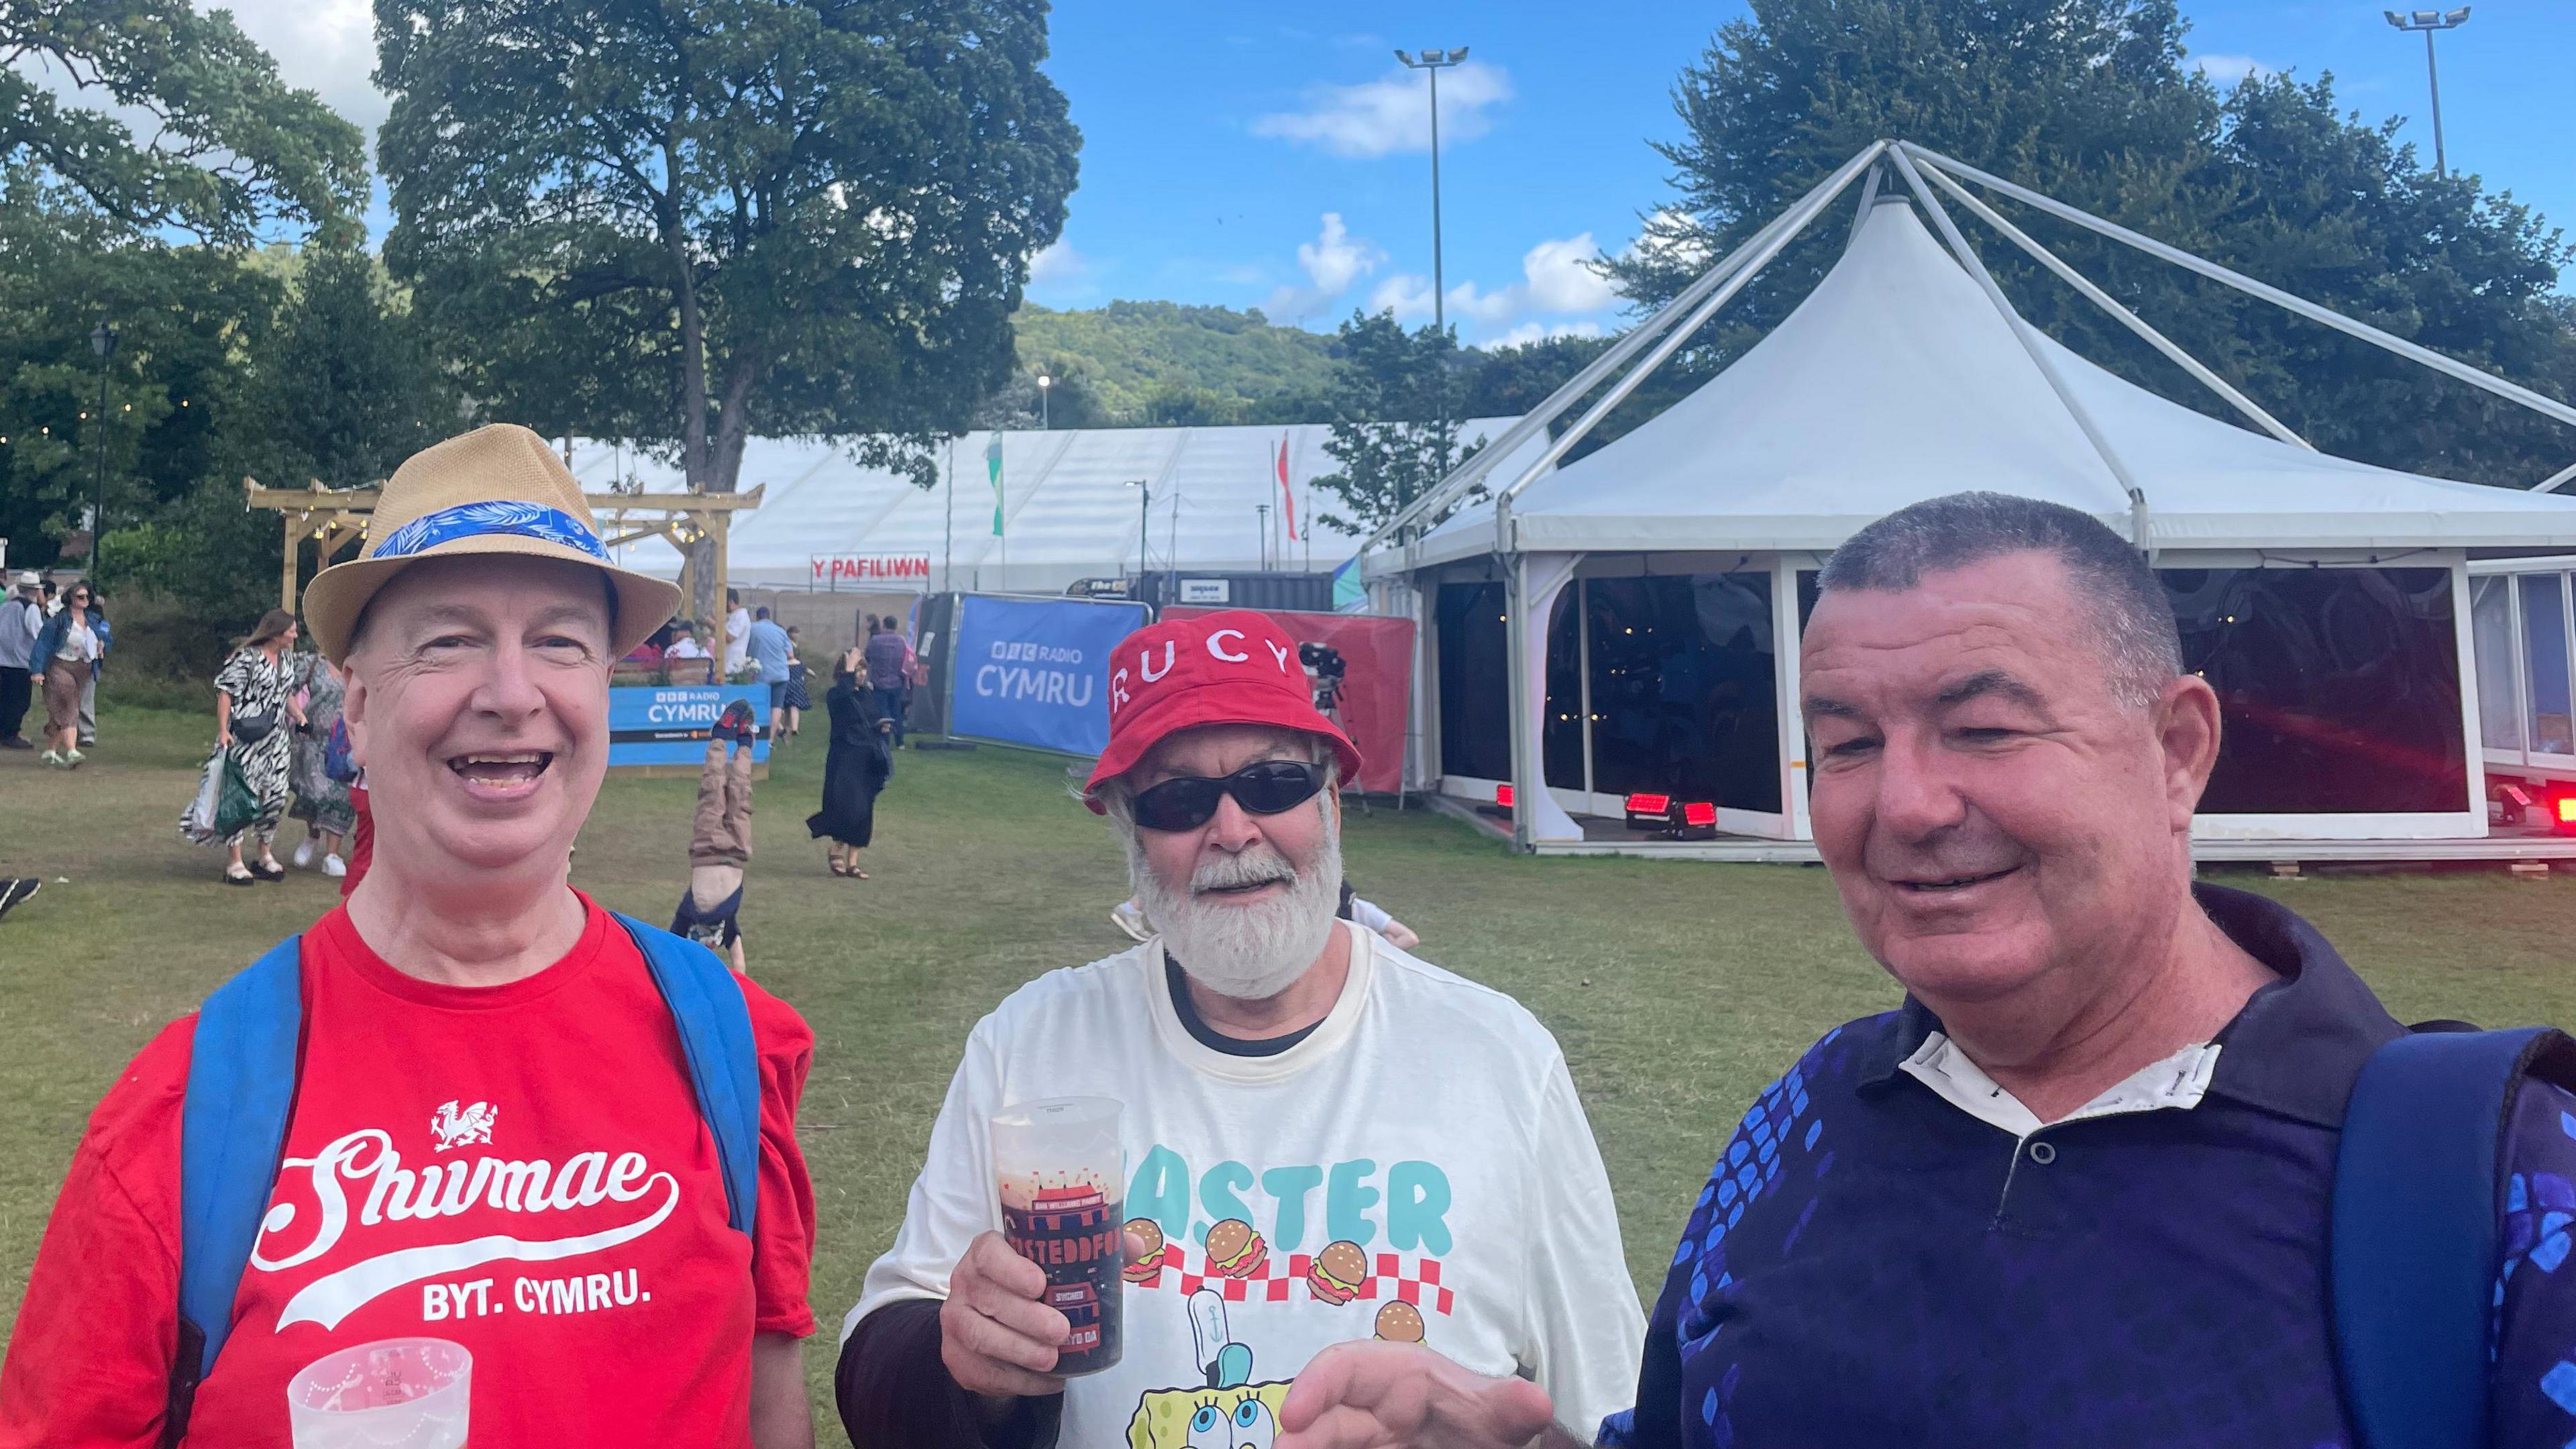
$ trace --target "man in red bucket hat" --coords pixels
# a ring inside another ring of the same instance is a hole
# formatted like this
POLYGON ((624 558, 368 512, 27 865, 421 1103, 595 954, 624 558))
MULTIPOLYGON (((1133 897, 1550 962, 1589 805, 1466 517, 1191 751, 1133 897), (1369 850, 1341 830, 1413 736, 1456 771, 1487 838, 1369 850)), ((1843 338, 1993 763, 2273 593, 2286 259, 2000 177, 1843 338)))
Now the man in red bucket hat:
POLYGON ((1571 1426, 1627 1403, 1642 1329, 1605 1173, 1556 1042, 1512 999, 1429 965, 1334 915, 1341 887, 1339 782, 1357 776, 1361 752, 1316 708, 1293 641, 1262 613, 1231 611, 1139 629, 1103 664, 1111 737, 1082 795, 1112 826, 1154 935, 1131 950, 1023 986, 974 1029, 936 1125, 900 1231, 846 1320, 837 1382, 842 1419, 856 1445, 950 1446, 1267 1444, 1289 1380, 1327 1344, 1370 1336, 1420 1345, 1481 1373, 1533 1378, 1571 1426), (1047 1277, 1004 1241, 987 1124, 1007 1106, 1064 1095, 1118 1100, 1127 1180, 1102 1184, 1124 1221, 1123 1352, 1112 1367, 1069 1380, 1054 1373, 1070 1320, 1041 1299, 1047 1277))

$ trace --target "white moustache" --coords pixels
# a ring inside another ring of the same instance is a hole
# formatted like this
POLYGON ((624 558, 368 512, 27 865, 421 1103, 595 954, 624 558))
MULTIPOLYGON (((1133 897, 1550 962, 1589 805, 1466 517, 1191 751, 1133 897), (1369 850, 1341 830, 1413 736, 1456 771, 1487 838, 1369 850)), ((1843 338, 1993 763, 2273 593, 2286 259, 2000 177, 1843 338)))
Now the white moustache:
POLYGON ((1298 878, 1295 870, 1276 852, 1265 848, 1238 855, 1219 857, 1200 866, 1193 874, 1190 887, 1193 896, 1211 891, 1249 888, 1276 882, 1293 886, 1298 878))

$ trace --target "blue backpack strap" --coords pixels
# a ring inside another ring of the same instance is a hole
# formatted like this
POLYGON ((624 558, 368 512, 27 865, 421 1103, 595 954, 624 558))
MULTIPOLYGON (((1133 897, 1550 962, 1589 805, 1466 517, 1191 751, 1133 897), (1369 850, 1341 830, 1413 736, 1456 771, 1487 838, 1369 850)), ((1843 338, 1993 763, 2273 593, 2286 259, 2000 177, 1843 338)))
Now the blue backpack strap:
POLYGON ((2334 1331, 2345 1398, 2363 1449, 2482 1449, 2488 1443, 2488 1386, 2498 1265, 2503 1143, 2519 1087, 2531 1075, 2567 1083, 2576 1045, 2551 1028, 2492 1031, 2424 1030, 2386 1042, 2364 1065, 2349 1100, 2339 1144, 2331 1213, 2330 1284, 2334 1331))
POLYGON ((280 944, 213 993, 201 1007, 192 1044, 182 1119, 179 1307, 183 1348, 194 1337, 197 1351, 174 1365, 173 1405, 182 1415, 195 1383, 211 1368, 230 1330, 233 1305, 274 1186, 296 1090, 301 1035, 300 936, 280 944))
POLYGON ((742 987, 726 964, 701 945, 619 913, 617 919, 636 941, 652 976, 674 1017, 689 1077, 702 1113, 716 1141, 727 1199, 730 1226, 750 1237, 755 1222, 760 1146, 760 1085, 758 1052, 742 987))

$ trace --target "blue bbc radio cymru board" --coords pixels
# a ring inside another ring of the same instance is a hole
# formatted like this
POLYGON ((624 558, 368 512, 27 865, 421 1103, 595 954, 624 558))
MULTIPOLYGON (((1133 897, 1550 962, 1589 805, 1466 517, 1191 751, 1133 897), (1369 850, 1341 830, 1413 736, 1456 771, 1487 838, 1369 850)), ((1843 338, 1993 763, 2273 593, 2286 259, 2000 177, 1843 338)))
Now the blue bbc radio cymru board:
POLYGON ((1003 598, 969 595, 960 598, 951 697, 952 733, 1093 757, 1105 750, 1108 733, 1106 686, 1109 655, 1120 640, 1149 621, 1144 605, 1071 599, 1003 598))
POLYGON ((619 686, 610 688, 610 767, 651 766, 701 766, 716 720, 727 703, 740 698, 751 706, 757 732, 753 749, 756 763, 769 759, 768 687, 760 682, 721 685, 619 686))

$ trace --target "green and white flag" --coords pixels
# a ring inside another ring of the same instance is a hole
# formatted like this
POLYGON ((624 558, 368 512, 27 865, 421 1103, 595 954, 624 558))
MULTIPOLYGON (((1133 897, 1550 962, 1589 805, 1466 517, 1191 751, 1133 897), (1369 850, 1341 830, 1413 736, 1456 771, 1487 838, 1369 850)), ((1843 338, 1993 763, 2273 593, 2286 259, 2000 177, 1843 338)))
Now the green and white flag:
POLYGON ((995 537, 1003 537, 1005 529, 1005 496, 1003 476, 1003 445, 1001 432, 996 430, 990 438, 986 452, 989 476, 994 495, 994 509, 992 533, 995 537))

